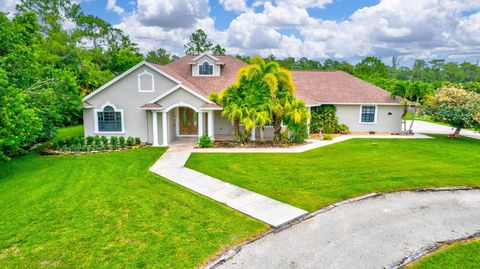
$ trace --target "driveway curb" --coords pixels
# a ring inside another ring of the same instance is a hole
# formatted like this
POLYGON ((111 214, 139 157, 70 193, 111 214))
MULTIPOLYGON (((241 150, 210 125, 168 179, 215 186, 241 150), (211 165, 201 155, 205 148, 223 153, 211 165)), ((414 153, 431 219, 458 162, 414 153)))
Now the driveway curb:
MULTIPOLYGON (((204 267, 199 268, 212 269, 217 267, 224 263, 228 260, 232 258, 241 251, 243 247, 256 241, 268 235, 278 233, 309 219, 343 205, 351 204, 360 201, 373 198, 381 197, 388 194, 407 192, 449 192, 473 190, 480 190, 480 186, 461 186, 457 187, 422 188, 410 190, 403 190, 388 192, 371 193, 341 201, 335 203, 308 214, 302 216, 292 220, 276 228, 273 228, 230 249, 216 256, 217 258, 210 262, 204 267)), ((438 242, 421 251, 416 252, 411 255, 392 265, 386 266, 383 268, 388 269, 396 269, 401 267, 420 258, 446 244, 466 240, 471 238, 480 237, 480 232, 465 237, 448 241, 438 242)))
POLYGON ((402 268, 407 265, 422 258, 423 257, 438 250, 443 247, 449 245, 453 243, 460 242, 472 239, 480 238, 480 231, 470 235, 451 240, 438 242, 431 244, 424 249, 413 253, 410 255, 402 259, 402 260, 395 264, 389 266, 383 267, 386 269, 395 269, 402 268))

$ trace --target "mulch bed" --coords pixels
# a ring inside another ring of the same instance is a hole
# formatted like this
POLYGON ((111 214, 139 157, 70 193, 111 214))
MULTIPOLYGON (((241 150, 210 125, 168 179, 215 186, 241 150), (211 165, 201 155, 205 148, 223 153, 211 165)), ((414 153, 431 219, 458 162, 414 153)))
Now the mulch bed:
POLYGON ((299 145, 300 144, 290 143, 281 143, 270 141, 258 142, 260 141, 252 142, 248 142, 244 144, 242 144, 236 141, 230 141, 222 140, 220 141, 215 141, 213 147, 214 148, 285 148, 297 145, 299 145))
POLYGON ((128 146, 124 148, 119 148, 114 150, 108 149, 110 150, 102 150, 82 151, 60 151, 49 148, 46 148, 40 152, 43 155, 80 155, 93 154, 100 153, 115 152, 127 150, 132 149, 142 148, 150 145, 144 145, 128 146))

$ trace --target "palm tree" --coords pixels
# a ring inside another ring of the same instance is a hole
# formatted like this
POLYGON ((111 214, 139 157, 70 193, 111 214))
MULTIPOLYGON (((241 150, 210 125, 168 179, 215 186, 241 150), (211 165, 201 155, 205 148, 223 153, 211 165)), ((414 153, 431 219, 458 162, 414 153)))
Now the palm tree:
MULTIPOLYGON (((250 130, 260 127, 260 138, 262 142, 264 138, 263 127, 267 124, 274 123, 274 140, 278 141, 280 139, 281 125, 287 112, 293 113, 284 107, 297 99, 292 95, 295 89, 292 77, 289 71, 283 68, 276 62, 270 62, 266 63, 261 57, 257 56, 251 59, 251 64, 240 69, 237 75, 237 81, 232 85, 226 88, 218 95, 212 95, 210 99, 224 108, 222 115, 227 116, 233 123, 236 136, 241 138, 240 128, 240 124, 245 124, 245 130, 247 135, 250 130)), ((302 111, 300 109, 295 111, 307 115, 306 108, 302 111)))

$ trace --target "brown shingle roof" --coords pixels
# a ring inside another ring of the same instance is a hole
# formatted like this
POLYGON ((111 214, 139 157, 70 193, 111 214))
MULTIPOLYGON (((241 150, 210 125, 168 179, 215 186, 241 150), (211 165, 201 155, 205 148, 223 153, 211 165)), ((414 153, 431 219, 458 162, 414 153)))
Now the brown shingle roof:
POLYGON ((291 71, 296 88, 295 96, 299 98, 305 100, 306 104, 310 105, 319 104, 362 103, 392 104, 400 102, 400 98, 392 99, 389 92, 345 72, 341 71, 291 71))
POLYGON ((92 108, 93 107, 89 102, 85 101, 82 103, 82 106, 85 108, 92 108))
POLYGON ((141 108, 161 108, 162 106, 156 103, 147 103, 143 105, 142 104, 141 108))
MULTIPOLYGON (((367 104, 371 103, 382 104, 393 104, 401 102, 400 98, 392 99, 389 92, 342 71, 291 71, 296 88, 295 96, 305 101, 307 105, 352 103, 367 104)), ((207 98, 212 93, 218 93, 222 90, 235 82, 238 70, 248 64, 230 55, 214 56, 225 63, 221 68, 221 75, 218 77, 212 77, 192 76, 191 65, 188 63, 196 56, 188 55, 166 65, 153 64, 158 68, 180 81, 186 86, 207 98)))

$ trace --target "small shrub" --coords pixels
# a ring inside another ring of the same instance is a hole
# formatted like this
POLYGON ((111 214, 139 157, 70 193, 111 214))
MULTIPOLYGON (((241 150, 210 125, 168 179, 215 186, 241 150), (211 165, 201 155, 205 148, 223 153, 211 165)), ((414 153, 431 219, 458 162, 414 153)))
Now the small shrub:
POLYGON ((114 136, 113 135, 110 139, 110 145, 112 146, 116 146, 118 142, 118 137, 114 136))
POLYGON ((323 139, 324 140, 332 140, 333 139, 331 135, 329 134, 324 134, 323 139))
POLYGON ((376 134, 376 132, 374 131, 369 131, 369 134, 372 135, 376 134))
POLYGON ((88 136, 86 139, 86 144, 90 146, 91 145, 92 145, 94 141, 94 137, 92 136, 88 136))
POLYGON ((94 143, 97 147, 98 146, 101 144, 101 140, 99 136, 97 134, 94 138, 94 143))
POLYGON ((135 137, 135 145, 140 145, 141 144, 141 140, 140 137, 135 137))
POLYGON ((349 128, 348 126, 344 124, 340 124, 337 128, 338 133, 343 134, 348 134, 349 132, 349 128))
POLYGON ((129 136, 126 141, 127 145, 128 146, 130 147, 134 145, 134 141, 135 142, 133 137, 129 136))
POLYGON ((119 144, 121 148, 124 148, 125 146, 125 142, 126 142, 124 137, 122 136, 120 137, 119 138, 119 144))
POLYGON ((104 145, 108 145, 108 138, 105 136, 101 136, 101 138, 100 139, 102 144, 104 145))
POLYGON ((213 143, 211 139, 208 135, 204 135, 200 137, 199 142, 199 146, 202 148, 209 148, 213 146, 213 143))

